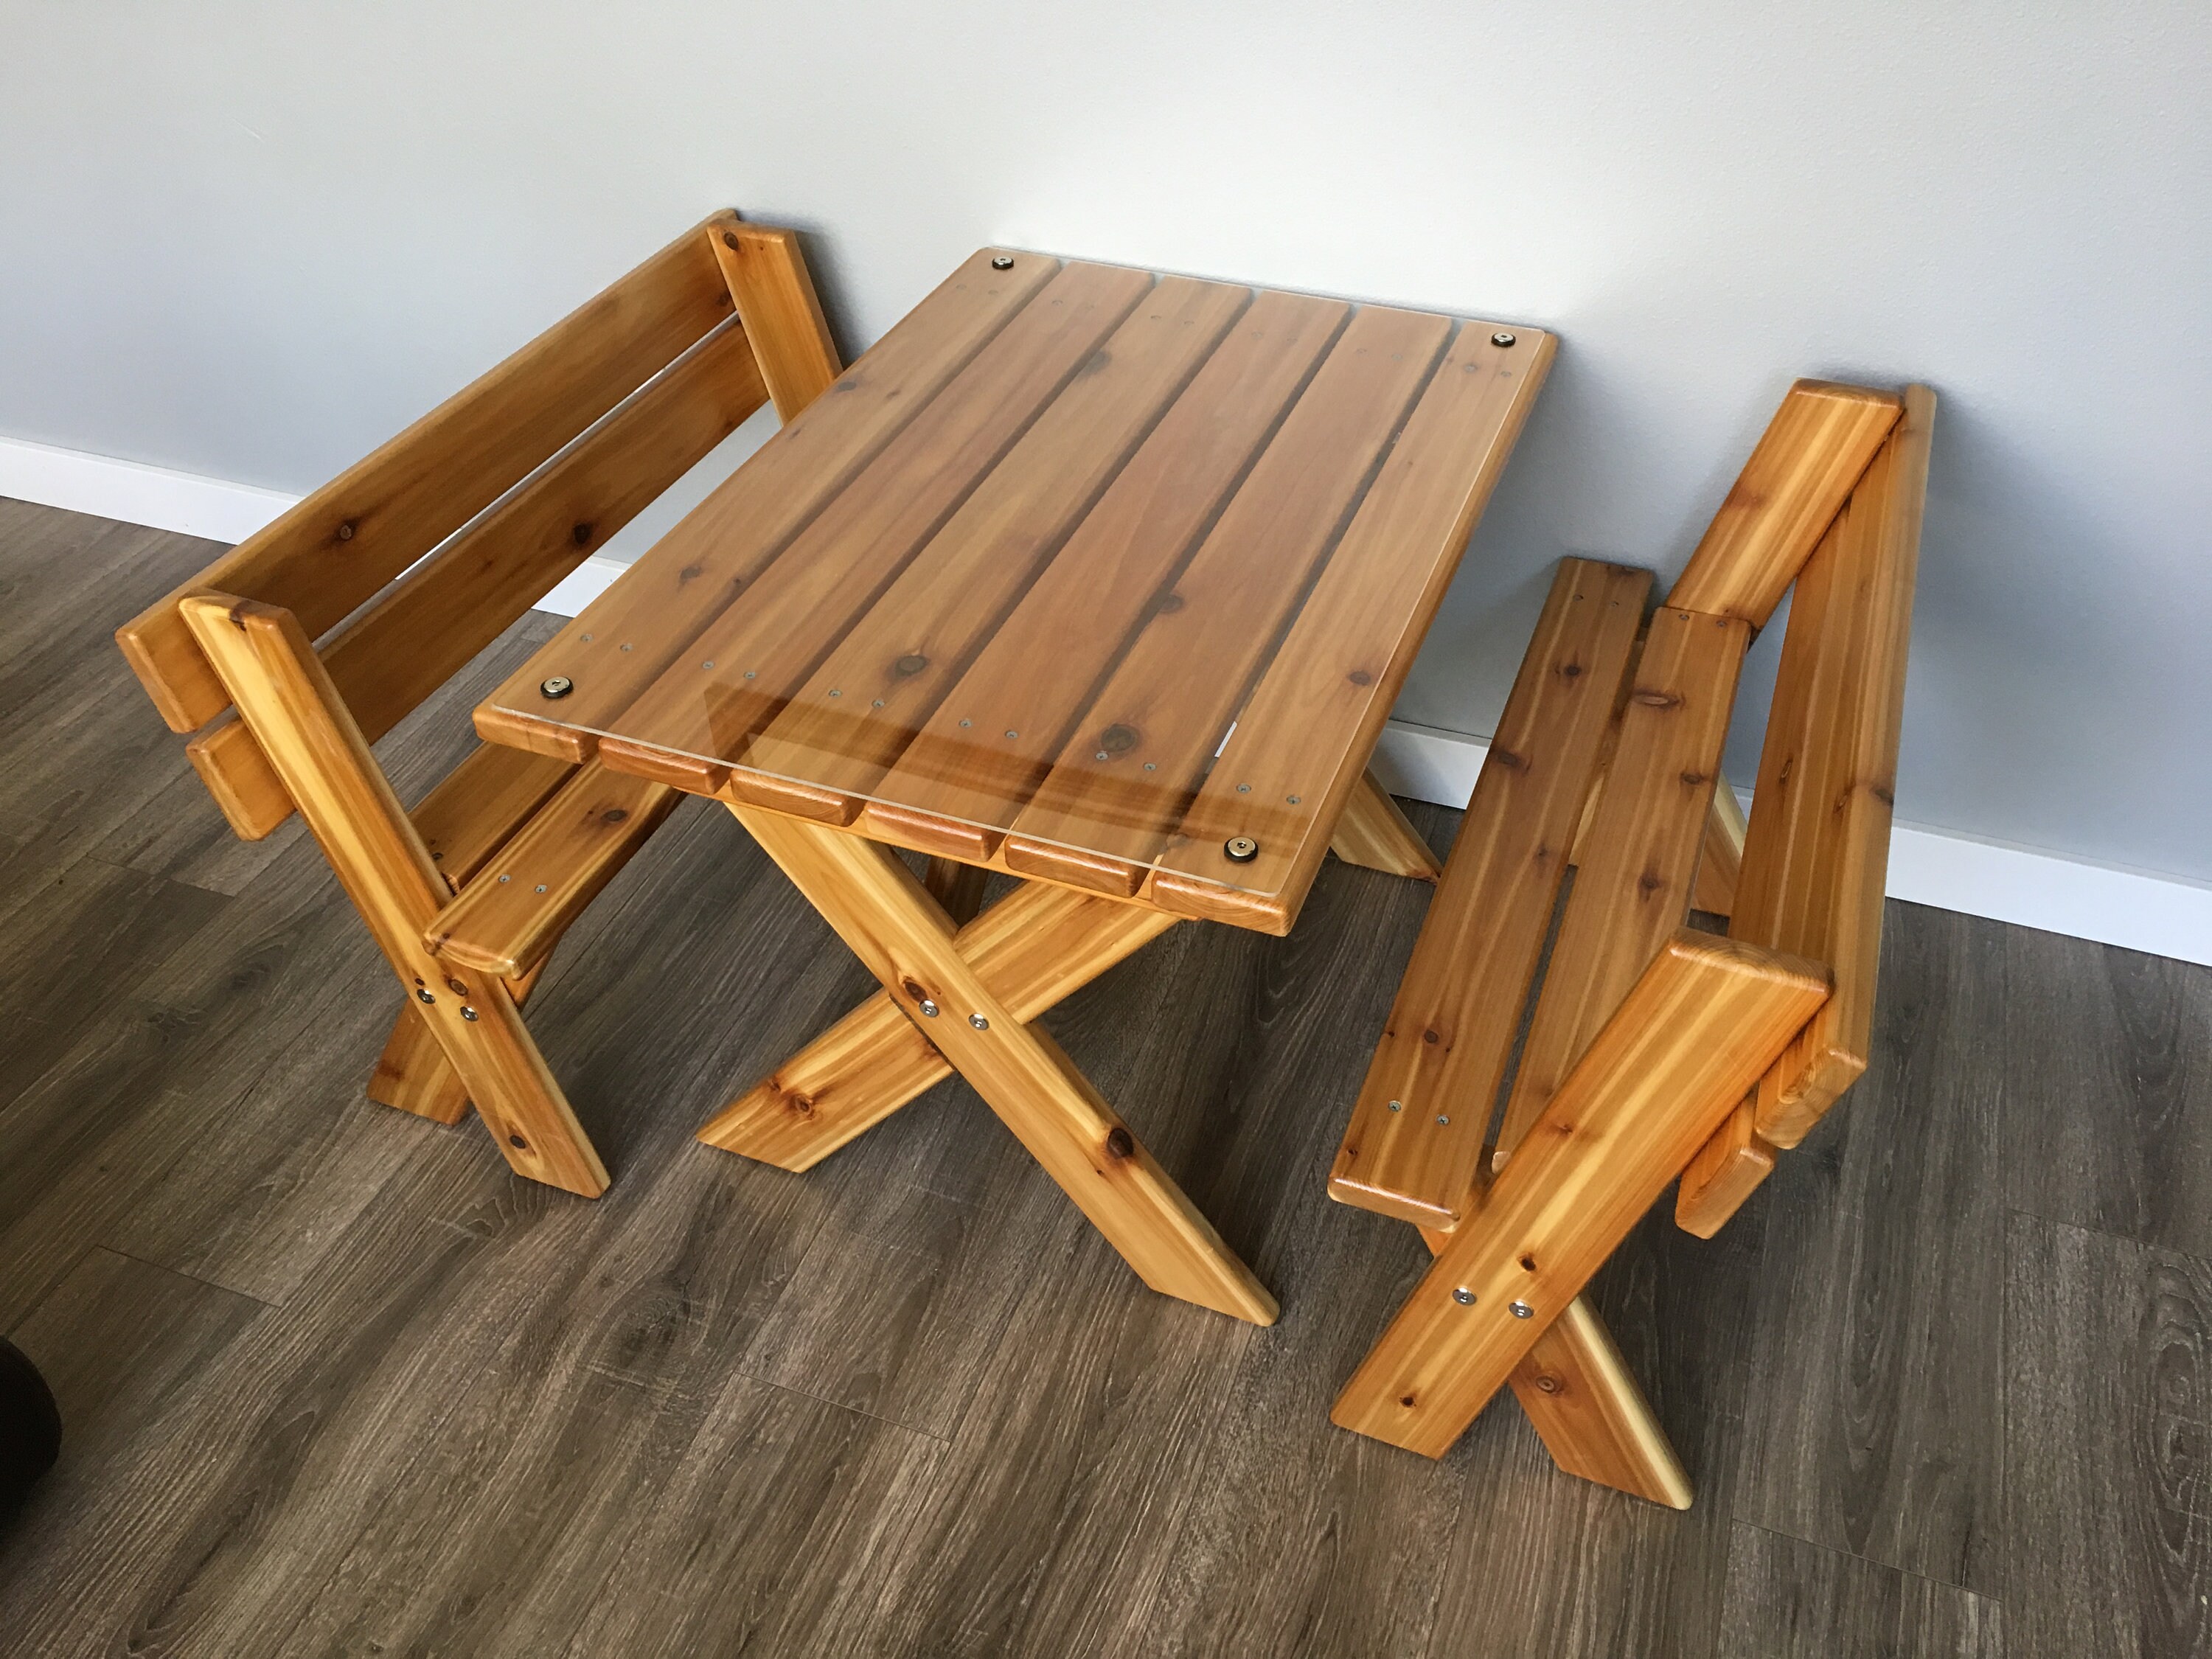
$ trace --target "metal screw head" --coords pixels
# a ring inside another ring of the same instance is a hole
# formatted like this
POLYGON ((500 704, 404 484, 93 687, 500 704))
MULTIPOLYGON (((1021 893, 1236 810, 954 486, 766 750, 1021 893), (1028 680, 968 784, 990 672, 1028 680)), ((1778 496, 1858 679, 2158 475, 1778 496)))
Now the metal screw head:
POLYGON ((979 1013, 970 1015, 968 1021, 973 1028, 980 1031, 988 1030, 989 1027, 989 1023, 987 1018, 979 1013))
POLYGON ((509 884, 513 878, 510 874, 501 874, 497 878, 497 882, 501 884, 509 884))
POLYGON ((933 1000, 924 999, 919 1004, 920 1012, 927 1018, 937 1018, 940 1011, 939 1006, 933 1000))
POLYGON ((1399 1100, 1394 1099, 1389 1102, 1389 1109, 1393 1112, 1399 1112, 1402 1110, 1402 1103, 1399 1100))
POLYGON ((1002 271, 1012 269, 1014 264, 1014 258, 1011 255, 1000 254, 993 258, 991 264, 993 269, 1002 271))
POLYGON ((542 894, 547 892, 548 887, 544 884, 537 884, 534 889, 534 893, 542 894))
POLYGON ((418 1000, 426 1005, 434 1004, 436 999, 434 994, 426 989, 418 988, 416 993, 418 1000))
POLYGON ((541 693, 546 699, 557 700, 568 695, 574 690, 574 682, 569 677, 557 675, 548 678, 541 683, 541 693))
POLYGON ((1436 1121, 1439 1127, 1448 1127, 1450 1120, 1448 1115, 1438 1115, 1436 1121))
POLYGON ((1498 348, 1510 348, 1516 343, 1516 336, 1509 331, 1498 331, 1491 337, 1492 343, 1498 348))
POLYGON ((1466 1286, 1455 1287, 1452 1292, 1453 1299, 1461 1305, 1474 1305, 1478 1299, 1476 1291, 1466 1286))
POLYGON ((1525 1320, 1533 1317, 1534 1309, 1524 1302, 1516 1300, 1509 1304, 1509 1310, 1515 1318, 1525 1320))
POLYGON ((459 1011, 463 1018, 466 1021, 475 1023, 479 1018, 476 1010, 472 1006, 464 1006, 459 1011))
POLYGON ((1260 850, 1260 842, 1249 836, 1239 836, 1230 838, 1224 842, 1224 854, 1232 862, 1249 863, 1256 858, 1260 850))

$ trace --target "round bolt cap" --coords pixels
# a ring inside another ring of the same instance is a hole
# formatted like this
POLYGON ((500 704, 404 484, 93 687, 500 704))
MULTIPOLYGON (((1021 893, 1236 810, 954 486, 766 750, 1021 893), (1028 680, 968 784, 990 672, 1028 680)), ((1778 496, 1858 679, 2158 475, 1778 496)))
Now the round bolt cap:
POLYGON ((988 1030, 989 1023, 987 1018, 979 1013, 970 1015, 968 1021, 973 1028, 980 1031, 988 1030))
POLYGON ((1474 1305, 1478 1299, 1476 1292, 1468 1286, 1455 1287, 1452 1294, 1454 1300, 1461 1305, 1474 1305))
POLYGON ((557 700, 568 695, 574 690, 574 682, 569 677, 556 675, 542 681, 540 689, 542 696, 550 700, 557 700))
POLYGON ((992 269, 1001 271, 1012 269, 1015 262, 1012 255, 1001 254, 994 257, 991 262, 992 269))
POLYGON ((1260 843, 1251 836, 1240 836, 1228 838, 1224 844, 1224 854, 1231 861, 1242 864, 1252 862, 1257 856, 1260 850, 1260 843))
POLYGON ((436 1000, 434 994, 426 989, 418 988, 416 994, 419 1001, 426 1005, 434 1004, 436 1000))
POLYGON ((1516 336, 1509 331, 1498 331, 1491 337, 1492 344, 1500 348, 1510 348, 1516 343, 1516 336))
POLYGON ((459 1010, 462 1018, 466 1021, 472 1023, 477 1022, 479 1017, 477 1012, 472 1006, 464 1006, 459 1010))
POLYGON ((939 1007, 933 1000, 926 999, 919 1004, 920 1012, 927 1018, 936 1018, 940 1012, 939 1007))
POLYGON ((1524 1302, 1516 1300, 1509 1304, 1509 1310, 1515 1318, 1525 1320, 1533 1317, 1534 1309, 1524 1302))

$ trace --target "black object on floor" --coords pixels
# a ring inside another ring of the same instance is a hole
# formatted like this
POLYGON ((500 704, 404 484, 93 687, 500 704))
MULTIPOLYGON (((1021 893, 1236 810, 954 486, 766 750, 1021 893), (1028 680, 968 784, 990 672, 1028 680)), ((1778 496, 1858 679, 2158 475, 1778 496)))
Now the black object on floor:
POLYGON ((14 1513, 34 1482, 56 1463, 60 1446, 61 1424, 57 1404, 43 1377, 27 1358, 8 1340, 0 1337, 0 1521, 14 1513))

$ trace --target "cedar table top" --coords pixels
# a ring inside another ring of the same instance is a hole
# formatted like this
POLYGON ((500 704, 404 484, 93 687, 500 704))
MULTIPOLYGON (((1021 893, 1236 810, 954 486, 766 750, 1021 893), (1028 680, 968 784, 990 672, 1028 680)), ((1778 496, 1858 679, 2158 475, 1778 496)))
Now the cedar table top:
POLYGON ((972 257, 477 709, 483 737, 853 829, 878 840, 1272 931, 1288 928, 1549 362, 1553 341, 1539 331, 988 248, 972 257), (1259 844, 1247 860, 1230 856, 1237 837, 1259 844))

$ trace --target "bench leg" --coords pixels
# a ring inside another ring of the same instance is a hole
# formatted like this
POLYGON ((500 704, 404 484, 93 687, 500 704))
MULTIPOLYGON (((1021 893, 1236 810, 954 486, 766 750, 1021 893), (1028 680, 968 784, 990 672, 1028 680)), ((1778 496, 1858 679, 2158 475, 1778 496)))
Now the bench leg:
POLYGON ((762 809, 732 804, 731 810, 913 1019, 1149 1286, 1158 1291, 1257 1324, 1273 1323, 1277 1304, 1043 1030, 1028 1024, 963 954, 954 926, 895 854, 874 842, 762 809))
MULTIPOLYGON (((449 1126, 459 1123, 469 1106, 467 1092, 414 1002, 404 1002, 365 1091, 369 1100, 449 1126)), ((542 970, 543 962, 529 974, 507 982, 518 1006, 525 1001, 542 970)))

